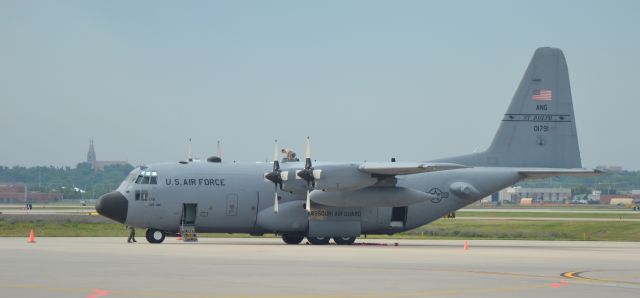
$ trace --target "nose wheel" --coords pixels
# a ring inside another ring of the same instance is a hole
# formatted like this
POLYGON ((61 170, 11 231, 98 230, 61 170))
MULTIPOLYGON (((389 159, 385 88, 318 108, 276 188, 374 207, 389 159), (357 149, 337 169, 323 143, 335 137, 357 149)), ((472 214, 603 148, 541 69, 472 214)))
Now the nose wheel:
POLYGON ((163 242, 165 238, 165 232, 163 231, 157 230, 150 228, 146 230, 146 238, 149 243, 151 243, 158 244, 163 242))

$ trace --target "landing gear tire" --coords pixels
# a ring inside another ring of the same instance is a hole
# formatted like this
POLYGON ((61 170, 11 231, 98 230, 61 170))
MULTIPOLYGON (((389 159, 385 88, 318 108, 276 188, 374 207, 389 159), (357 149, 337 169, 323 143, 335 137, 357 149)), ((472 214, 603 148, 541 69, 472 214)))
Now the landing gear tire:
POLYGON ((357 237, 333 237, 334 240, 336 244, 341 245, 351 245, 355 242, 356 238, 357 237))
POLYGON ((294 245, 301 243, 304 238, 304 235, 287 234, 283 234, 282 236, 282 240, 287 244, 294 245))
POLYGON ((311 237, 307 236, 307 240, 310 241, 308 242, 314 245, 325 245, 329 244, 330 238, 331 237, 311 237))
POLYGON ((146 238, 149 243, 158 244, 163 242, 165 238, 165 232, 149 228, 146 232, 146 238))

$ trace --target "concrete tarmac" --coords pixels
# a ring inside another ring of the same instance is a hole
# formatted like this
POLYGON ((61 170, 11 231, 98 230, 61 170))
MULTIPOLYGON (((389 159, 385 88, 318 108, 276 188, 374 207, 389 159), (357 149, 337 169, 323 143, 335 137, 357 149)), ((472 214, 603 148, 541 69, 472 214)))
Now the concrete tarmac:
POLYGON ((463 250, 463 241, 435 240, 357 240, 360 245, 344 246, 283 245, 279 238, 206 238, 197 243, 181 243, 170 237, 162 244, 149 244, 140 236, 136 244, 127 244, 125 238, 36 238, 37 243, 29 244, 25 238, 0 238, 0 297, 582 297, 638 297, 640 293, 640 243, 606 242, 487 241, 477 240, 469 241, 469 250, 463 250))

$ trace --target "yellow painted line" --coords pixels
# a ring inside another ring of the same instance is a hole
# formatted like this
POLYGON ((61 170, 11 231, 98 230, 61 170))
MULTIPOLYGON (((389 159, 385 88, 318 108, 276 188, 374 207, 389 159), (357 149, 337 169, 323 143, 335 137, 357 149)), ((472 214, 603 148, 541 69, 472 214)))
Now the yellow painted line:
POLYGON ((562 277, 583 281, 601 283, 616 283, 621 284, 636 285, 640 285, 640 282, 627 281, 623 280, 611 279, 603 279, 591 278, 582 276, 583 272, 584 273, 589 271, 583 271, 579 272, 565 272, 561 274, 562 277))
POLYGON ((574 275, 578 272, 565 272, 561 274, 562 277, 571 278, 581 278, 583 277, 577 276, 574 275))

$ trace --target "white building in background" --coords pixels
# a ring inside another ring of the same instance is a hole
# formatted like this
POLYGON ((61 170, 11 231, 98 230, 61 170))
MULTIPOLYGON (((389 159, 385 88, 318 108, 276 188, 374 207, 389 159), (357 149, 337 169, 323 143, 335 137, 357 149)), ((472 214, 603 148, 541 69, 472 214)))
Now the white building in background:
POLYGON ((481 200, 482 203, 498 202, 503 203, 519 204, 522 198, 530 198, 535 203, 539 202, 554 203, 561 203, 568 202, 572 199, 571 188, 534 188, 512 187, 508 187, 498 192, 486 197, 481 200))
POLYGON ((498 192, 493 194, 486 197, 481 200, 482 203, 489 203, 494 202, 494 203, 498 202, 502 203, 507 202, 507 203, 511 202, 511 201, 513 197, 516 193, 516 189, 518 189, 518 187, 508 187, 504 189, 503 189, 498 192))
POLYGON ((519 203, 521 198, 531 198, 533 202, 562 203, 570 201, 572 196, 570 188, 527 188, 517 187, 510 190, 505 188, 505 196, 501 197, 501 201, 506 202, 515 203, 519 203))

